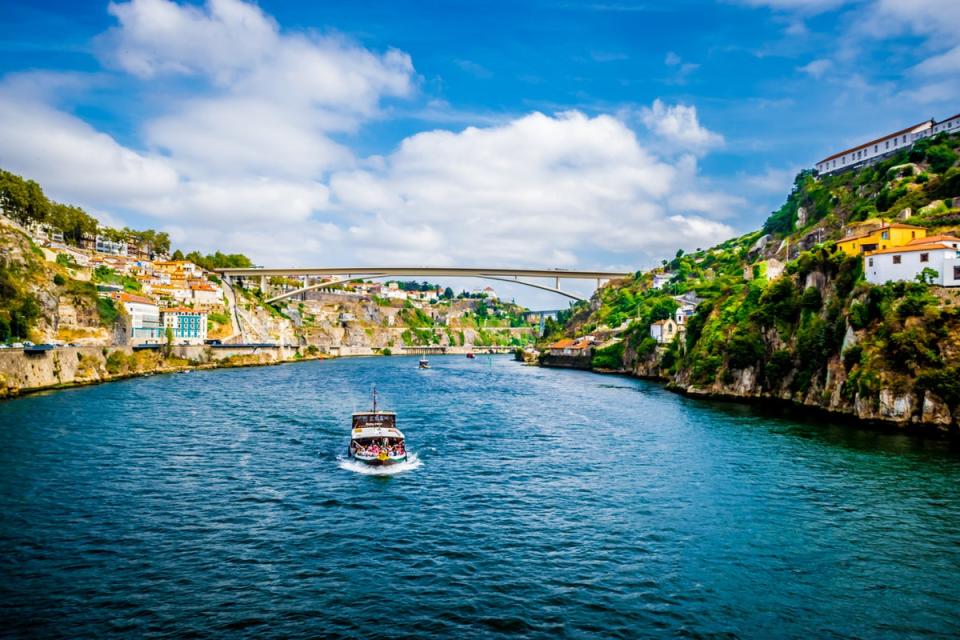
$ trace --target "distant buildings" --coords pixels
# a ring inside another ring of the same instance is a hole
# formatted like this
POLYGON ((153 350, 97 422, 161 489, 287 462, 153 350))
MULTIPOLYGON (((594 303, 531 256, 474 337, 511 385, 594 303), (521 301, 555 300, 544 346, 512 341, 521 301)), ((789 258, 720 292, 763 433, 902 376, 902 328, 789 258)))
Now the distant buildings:
POLYGON ((127 243, 122 241, 118 242, 114 242, 103 236, 97 235, 95 239, 95 252, 107 254, 125 256, 127 255, 127 243))
POLYGON ((914 280, 928 268, 937 273, 930 283, 942 286, 960 286, 960 238, 944 235, 939 235, 915 240, 904 246, 873 251, 864 257, 864 270, 866 281, 875 284, 882 284, 889 281, 905 281, 914 280))
POLYGON ((822 175, 829 174, 874 163, 891 154, 913 145, 917 140, 943 132, 960 131, 960 113, 940 122, 930 119, 840 152, 831 155, 816 163, 816 171, 822 175))

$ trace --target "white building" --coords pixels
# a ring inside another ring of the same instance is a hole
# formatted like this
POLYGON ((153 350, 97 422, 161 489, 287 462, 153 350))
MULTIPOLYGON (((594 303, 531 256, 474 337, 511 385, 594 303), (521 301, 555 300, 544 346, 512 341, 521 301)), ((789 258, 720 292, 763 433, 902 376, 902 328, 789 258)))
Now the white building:
POLYGON ((689 304, 682 304, 676 311, 674 317, 675 323, 679 326, 685 326, 688 320, 696 311, 696 306, 689 304))
POLYGON ((827 157, 815 164, 819 174, 824 175, 873 163, 886 156, 913 145, 919 139, 945 132, 953 132, 960 131, 960 113, 940 122, 930 119, 827 157))
POLYGON ((652 285, 654 289, 660 289, 666 284, 673 278, 673 274, 668 272, 669 273, 658 273, 654 274, 653 279, 652 285))
POLYGON ((114 242, 103 236, 97 235, 95 241, 95 250, 100 253, 127 256, 127 244, 124 242, 114 242))
POLYGON ((161 316, 164 332, 168 329, 172 330, 174 344, 203 344, 207 337, 207 315, 205 311, 184 307, 174 307, 161 310, 161 316))
POLYGON ((663 344, 671 342, 677 334, 678 330, 678 324, 672 319, 668 318, 654 322, 650 325, 650 334, 658 343, 663 344))
POLYGON ((190 288, 193 302, 198 305, 203 306, 216 306, 222 304, 222 290, 209 284, 203 283, 191 283, 190 288))
POLYGON ((136 344, 151 342, 160 342, 164 332, 161 323, 159 307, 152 299, 127 293, 123 293, 119 295, 119 300, 129 317, 129 323, 131 343, 136 344))
POLYGON ((932 278, 932 284, 951 287, 960 285, 960 238, 941 235, 916 240, 903 246, 873 252, 864 256, 864 268, 866 281, 875 284, 881 284, 891 281, 912 281, 926 269, 931 269, 938 274, 932 278))

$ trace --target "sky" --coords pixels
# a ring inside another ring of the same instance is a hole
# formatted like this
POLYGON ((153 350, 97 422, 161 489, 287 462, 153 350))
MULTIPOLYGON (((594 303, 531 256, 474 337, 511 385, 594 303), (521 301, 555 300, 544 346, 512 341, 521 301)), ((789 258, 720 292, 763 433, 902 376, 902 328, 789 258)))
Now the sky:
MULTIPOLYGON (((797 172, 840 149, 932 117, 942 119, 960 111, 960 3, 955 0, 729 0, 715 2, 603 0, 504 2, 224 0, 0 1, 6 24, 0 36, 0 167, 38 181, 53 200, 80 205, 108 225, 166 230, 183 250, 242 252, 264 266, 467 266, 639 270, 686 250, 708 246, 758 227, 784 200, 797 172)), ((562 298, 496 282, 502 294, 539 309, 565 306, 562 298)), ((573 289, 589 294, 590 282, 573 289)))

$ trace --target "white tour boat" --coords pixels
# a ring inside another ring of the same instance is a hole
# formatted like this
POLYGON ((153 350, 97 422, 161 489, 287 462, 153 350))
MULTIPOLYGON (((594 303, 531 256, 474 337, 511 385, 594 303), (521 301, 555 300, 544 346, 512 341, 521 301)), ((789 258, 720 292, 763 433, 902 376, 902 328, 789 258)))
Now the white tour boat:
POLYGON ((378 466, 396 464, 407 460, 404 436, 396 427, 396 413, 378 410, 376 389, 373 394, 373 408, 369 411, 353 413, 351 437, 348 454, 352 459, 371 465, 378 466))

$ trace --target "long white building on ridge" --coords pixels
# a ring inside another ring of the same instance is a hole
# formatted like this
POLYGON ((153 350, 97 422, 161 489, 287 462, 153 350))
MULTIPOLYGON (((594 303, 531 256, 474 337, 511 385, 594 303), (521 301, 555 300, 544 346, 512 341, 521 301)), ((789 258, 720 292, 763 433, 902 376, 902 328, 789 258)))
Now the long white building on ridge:
POLYGON ((831 155, 816 163, 816 168, 819 174, 824 175, 862 166, 875 162, 886 156, 913 145, 917 140, 944 132, 960 132, 960 113, 940 122, 930 119, 852 148, 831 155))

